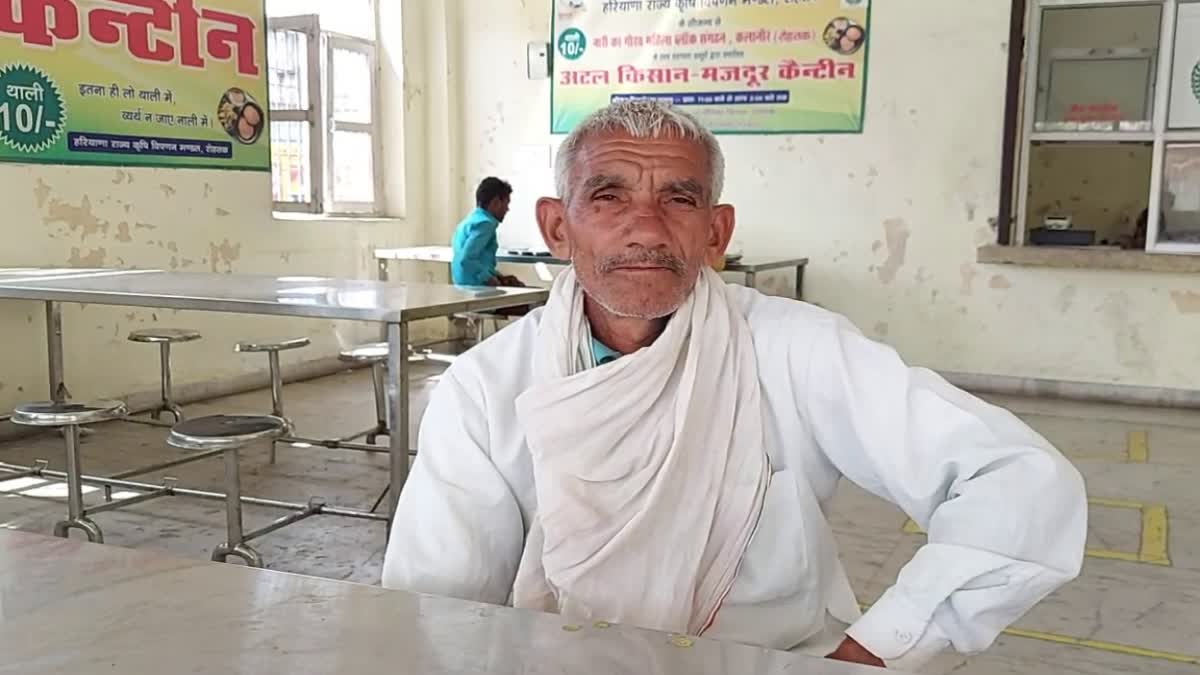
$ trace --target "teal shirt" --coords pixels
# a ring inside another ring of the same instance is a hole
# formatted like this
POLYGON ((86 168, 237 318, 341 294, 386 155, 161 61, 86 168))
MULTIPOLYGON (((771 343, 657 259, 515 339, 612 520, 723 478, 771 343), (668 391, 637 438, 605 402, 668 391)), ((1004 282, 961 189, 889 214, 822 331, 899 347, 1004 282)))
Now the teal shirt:
POLYGON ((453 255, 451 265, 452 282, 457 285, 474 286, 483 286, 496 275, 497 231, 500 222, 489 212, 482 208, 476 208, 459 223, 453 235, 452 244, 453 255))
POLYGON ((610 348, 595 338, 592 338, 591 345, 594 362, 597 366, 604 365, 621 357, 622 354, 610 348))

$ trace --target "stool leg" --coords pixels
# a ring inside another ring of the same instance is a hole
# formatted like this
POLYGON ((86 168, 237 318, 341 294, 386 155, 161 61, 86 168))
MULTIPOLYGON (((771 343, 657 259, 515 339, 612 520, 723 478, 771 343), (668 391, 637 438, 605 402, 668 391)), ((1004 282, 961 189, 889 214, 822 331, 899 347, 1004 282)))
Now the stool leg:
POLYGON ((171 366, 171 344, 165 342, 160 344, 161 378, 161 398, 160 409, 151 414, 153 419, 158 420, 162 411, 170 412, 174 418, 175 424, 183 420, 183 413, 180 407, 174 403, 171 366))
POLYGON ((227 540, 213 550, 212 557, 213 562, 226 562, 229 555, 241 558, 247 566, 262 567, 263 563, 260 555, 243 541, 244 536, 242 515, 239 453, 237 448, 225 449, 223 454, 225 473, 227 540))
POLYGON ((486 326, 484 321, 480 319, 476 319, 476 345, 480 344, 485 338, 485 332, 486 326))
POLYGON ((386 369, 383 364, 372 364, 372 377, 377 421, 375 429, 365 437, 366 443, 374 445, 379 435, 388 433, 387 409, 385 395, 385 383, 386 369))
MULTIPOLYGON (((279 354, 276 350, 268 353, 271 384, 272 414, 280 418, 284 418, 282 394, 282 379, 279 354)), ((269 455, 269 464, 276 464, 276 453, 277 445, 276 441, 272 441, 270 446, 269 455)))
POLYGON ((87 536, 90 542, 103 543, 103 535, 98 525, 84 515, 82 491, 80 452, 79 446, 80 426, 72 425, 63 428, 66 450, 66 459, 68 516, 67 520, 57 522, 54 527, 55 536, 67 538, 69 530, 73 528, 82 530, 87 536))

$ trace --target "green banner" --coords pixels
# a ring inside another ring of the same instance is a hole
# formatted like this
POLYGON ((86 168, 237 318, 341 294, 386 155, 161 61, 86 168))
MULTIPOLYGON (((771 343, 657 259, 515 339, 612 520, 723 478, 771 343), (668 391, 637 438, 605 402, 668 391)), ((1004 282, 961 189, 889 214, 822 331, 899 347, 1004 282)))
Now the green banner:
POLYGON ((266 171, 270 169, 267 110, 266 25, 262 0, 0 0, 0 162, 221 168, 266 171))
POLYGON ((869 0, 555 0, 553 26, 552 133, 567 133, 591 112, 613 101, 632 98, 656 98, 686 108, 718 133, 861 133, 863 125, 870 23, 869 0))

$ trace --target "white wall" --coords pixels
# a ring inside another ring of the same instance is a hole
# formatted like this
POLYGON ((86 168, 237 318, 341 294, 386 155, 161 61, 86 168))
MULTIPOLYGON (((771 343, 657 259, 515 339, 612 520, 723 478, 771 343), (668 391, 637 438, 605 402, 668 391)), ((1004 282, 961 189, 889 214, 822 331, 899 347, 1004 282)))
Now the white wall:
MULTIPOLYGON (((975 264, 975 247, 995 240, 987 219, 995 215, 998 196, 1009 0, 925 0, 916 12, 911 3, 875 0, 865 134, 850 136, 722 137, 729 165, 727 198, 739 208, 739 238, 748 254, 796 253, 812 258, 807 278, 807 299, 849 315, 867 332, 896 345, 910 361, 947 370, 1171 387, 1200 388, 1200 280, 1188 276, 992 267, 975 264)), ((448 74, 454 74, 461 98, 461 134, 454 144, 461 168, 455 179, 459 209, 469 206, 473 181, 489 173, 520 176, 511 163, 533 147, 554 145, 548 131, 549 81, 525 79, 525 43, 549 38, 550 0, 448 0, 445 11, 458 13, 448 74)), ((532 204, 533 193, 550 188, 543 176, 517 182, 518 204, 532 204)), ((532 215, 527 206, 514 211, 504 228, 528 234, 532 215)), ((447 240, 454 217, 430 223, 431 241, 447 240)), ((774 288, 785 293, 788 279, 774 279, 774 288)))

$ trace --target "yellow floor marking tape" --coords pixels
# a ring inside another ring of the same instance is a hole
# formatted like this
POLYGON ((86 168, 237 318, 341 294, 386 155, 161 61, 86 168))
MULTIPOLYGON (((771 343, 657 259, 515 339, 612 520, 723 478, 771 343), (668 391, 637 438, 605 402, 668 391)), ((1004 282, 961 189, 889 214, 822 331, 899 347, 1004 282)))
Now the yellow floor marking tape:
POLYGON ((1004 635, 1100 650, 1118 654, 1200 666, 1200 656, 1149 649, 1140 647, 1109 642, 1014 628, 1003 631, 1004 635))
POLYGON ((1167 551, 1167 542, 1168 526, 1166 508, 1160 505, 1148 505, 1142 508, 1143 523, 1141 540, 1140 561, 1145 563, 1169 566, 1170 562, 1167 551))
MULTIPOLYGON (((1149 453, 1148 432, 1143 430, 1128 432, 1123 462, 1144 464, 1149 462, 1149 453)), ((1107 460, 1112 461, 1118 459, 1110 455, 1082 452, 1064 451, 1064 455, 1071 459, 1092 460, 1107 460)))
POLYGON ((1144 431, 1133 431, 1128 434, 1127 439, 1127 461, 1131 463, 1148 463, 1149 450, 1148 439, 1148 432, 1144 431))
MULTIPOLYGON (((1124 655, 1200 666, 1200 656, 1145 648, 1104 641, 1017 628, 1002 630, 1002 634, 1011 637, 1030 639, 1109 652, 1124 655)), ((859 603, 864 612, 870 609, 870 604, 859 603)))

